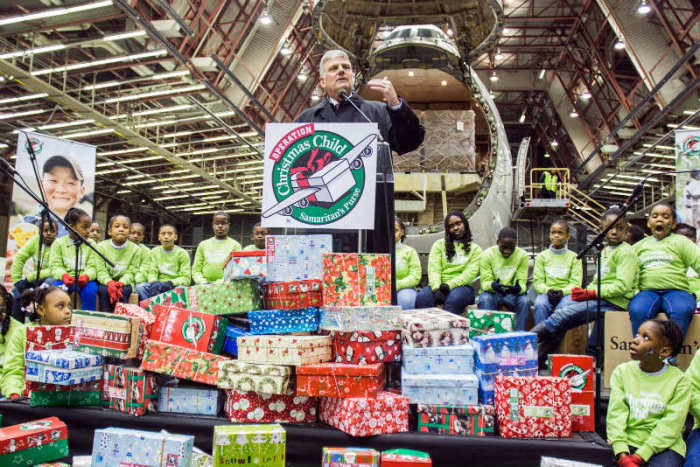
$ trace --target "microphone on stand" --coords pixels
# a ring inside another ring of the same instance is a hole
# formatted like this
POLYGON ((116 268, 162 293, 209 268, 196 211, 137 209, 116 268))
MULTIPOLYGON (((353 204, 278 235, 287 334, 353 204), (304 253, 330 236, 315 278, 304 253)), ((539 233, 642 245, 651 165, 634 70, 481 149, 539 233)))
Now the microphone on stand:
POLYGON ((8 171, 12 174, 16 174, 18 173, 16 169, 12 166, 10 164, 7 160, 1 157, 0 156, 0 160, 1 162, 8 171))
MULTIPOLYGON (((338 96, 342 101, 346 101, 351 104, 352 107, 369 123, 378 123, 371 120, 350 98, 346 90, 341 88, 338 92, 338 96)), ((380 131, 378 131, 378 141, 384 142, 380 131)))

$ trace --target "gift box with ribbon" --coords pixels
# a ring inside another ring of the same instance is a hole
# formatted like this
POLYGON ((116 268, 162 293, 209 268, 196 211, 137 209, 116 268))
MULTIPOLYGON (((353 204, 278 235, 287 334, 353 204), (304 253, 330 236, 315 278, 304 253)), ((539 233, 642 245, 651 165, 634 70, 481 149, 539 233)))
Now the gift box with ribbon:
POLYGON ((140 368, 145 370, 211 385, 215 385, 218 378, 218 368, 219 364, 230 359, 218 355, 194 350, 172 344, 168 344, 152 340, 148 340, 145 353, 140 368))
POLYGON ((333 331, 347 332, 358 331, 387 331, 401 329, 401 322, 399 318, 402 311, 401 307, 388 305, 381 305, 377 306, 325 306, 320 309, 320 318, 319 329, 333 331))
POLYGON ((243 313, 261 308, 261 300, 257 280, 251 279, 240 279, 229 282, 198 285, 190 288, 191 292, 196 297, 197 307, 189 307, 189 309, 195 309, 205 313, 216 315, 235 314, 243 313))
POLYGON ((68 430, 65 424, 56 417, 51 417, 0 428, 0 466, 31 466, 44 462, 56 461, 69 455, 68 440, 68 430))
POLYGON ((486 436, 486 434, 494 434, 495 424, 494 405, 473 405, 453 406, 417 404, 418 415, 416 431, 465 436, 486 436))
POLYGON ((332 361, 331 336, 245 336, 238 338, 238 360, 242 362, 279 364, 296 366, 320 363, 332 361))
POLYGON ((194 436, 123 428, 110 427, 95 430, 92 454, 92 467, 112 467, 125 465, 133 466, 190 467, 192 452, 194 444, 194 436))
POLYGON ((155 376, 137 368, 118 365, 107 365, 105 371, 104 390, 109 408, 133 415, 144 415, 148 412, 156 412, 156 403, 158 396, 158 390, 155 376))
POLYGON ((221 352, 225 336, 226 319, 219 316, 192 310, 188 310, 172 306, 157 305, 152 309, 156 314, 156 319, 151 331, 150 339, 194 349, 199 351, 217 354, 221 352))
POLYGON ((332 251, 332 235, 328 234, 314 235, 266 235, 266 260, 267 264, 266 279, 272 282, 282 282, 322 278, 322 255, 332 251))
POLYGON ((25 380, 40 383, 63 385, 73 385, 102 379, 103 361, 101 356, 64 349, 60 350, 25 351, 25 380))
POLYGON ((376 331, 332 332, 334 361, 339 363, 368 364, 388 362, 401 361, 401 330, 389 330, 387 331, 376 331))
POLYGON ((250 391, 271 394, 287 394, 290 387, 293 387, 293 379, 292 379, 293 367, 279 365, 246 363, 232 360, 232 361, 223 362, 219 367, 219 378, 217 384, 218 387, 224 389, 234 389, 245 392, 250 391))
POLYGON ((230 253, 223 267, 223 278, 224 282, 229 282, 238 279, 261 279, 265 277, 266 271, 266 250, 249 250, 247 251, 234 251, 230 253))
POLYGON ((391 305, 391 264, 390 255, 370 253, 325 253, 323 257, 323 306, 354 306, 377 305, 391 305))
POLYGON ((190 287, 182 286, 178 286, 168 291, 139 302, 139 306, 150 312, 154 306, 158 304, 163 305, 172 305, 187 309, 198 309, 197 304, 197 299, 196 294, 193 293, 190 287))
POLYGON ((181 413, 214 416, 218 416, 220 404, 219 392, 217 389, 208 387, 184 386, 160 386, 158 394, 158 412, 169 413, 181 413))
POLYGON ((432 467, 432 461, 429 454, 424 452, 407 449, 392 449, 381 453, 381 467, 432 467))
POLYGON ((515 313, 511 312, 475 309, 467 309, 467 316, 470 321, 470 339, 478 335, 508 332, 515 330, 515 313))
POLYGON ((136 358, 138 352, 140 323, 138 318, 94 311, 74 310, 72 314, 71 323, 75 328, 74 333, 73 348, 79 351, 122 359, 136 358))
POLYGON ((379 467, 380 457, 380 453, 374 449, 370 448, 354 447, 324 447, 322 453, 322 467, 379 467))
POLYGON ((376 398, 358 397, 343 398, 333 397, 323 397, 320 402, 319 415, 320 421, 330 425, 352 436, 367 436, 408 431, 408 408, 409 402, 408 398, 390 392, 380 391, 376 398))
POLYGON ((94 381, 72 385, 61 385, 40 383, 29 381, 27 385, 29 392, 30 406, 99 406, 104 405, 103 394, 103 380, 99 379, 94 381))
POLYGON ((314 307, 302 308, 304 309, 288 310, 281 309, 275 310, 257 310, 249 312, 247 316, 250 323, 250 331, 254 334, 276 334, 296 332, 316 331, 318 328, 319 315, 318 308, 314 307))
POLYGON ((115 315, 134 317, 139 319, 139 343, 138 347, 137 358, 142 358, 145 351, 146 340, 151 336, 151 331, 156 318, 154 311, 148 311, 135 304, 125 304, 120 302, 115 305, 115 315))
POLYGON ((453 374, 449 375, 441 374, 424 374, 412 375, 402 371, 401 376, 401 393, 410 399, 411 403, 442 405, 472 405, 478 403, 478 380, 474 374, 453 374))
POLYGON ((385 386, 385 371, 382 363, 362 365, 335 363, 325 363, 320 364, 299 366, 296 370, 297 378, 297 394, 304 396, 351 397, 375 397, 385 386))
POLYGON ((474 350, 471 344, 466 344, 457 346, 435 347, 418 347, 404 346, 403 350, 402 371, 408 374, 473 374, 474 370, 474 350))
POLYGON ((224 414, 233 422, 240 423, 313 423, 317 421, 318 398, 296 395, 294 391, 290 390, 285 394, 270 394, 251 391, 225 390, 224 414))
POLYGON ((262 284, 264 306, 268 309, 285 310, 295 310, 313 307, 319 307, 322 303, 321 281, 318 279, 309 279, 284 282, 271 282, 262 284))
POLYGON ((214 466, 219 467, 235 465, 240 466, 258 466, 263 465, 267 467, 285 467, 286 457, 286 432, 280 424, 249 424, 247 425, 226 425, 214 427, 213 448, 214 466))
POLYGON ((497 376, 495 380, 495 408, 500 436, 507 438, 524 438, 569 437, 571 433, 571 386, 568 379, 556 377, 531 377, 497 376))
POLYGON ((249 336, 254 334, 248 330, 238 327, 239 326, 228 325, 226 328, 226 335, 222 349, 223 353, 229 354, 234 356, 238 354, 237 338, 243 336, 249 336))
POLYGON ((402 328, 402 340, 405 345, 415 347, 457 346, 468 343, 470 324, 468 319, 438 308, 426 308, 428 309, 407 310, 402 313, 400 317, 402 328))
POLYGON ((42 350, 65 349, 72 343, 75 329, 73 326, 58 325, 54 326, 48 325, 34 325, 26 327, 26 338, 25 351, 34 350, 42 350))

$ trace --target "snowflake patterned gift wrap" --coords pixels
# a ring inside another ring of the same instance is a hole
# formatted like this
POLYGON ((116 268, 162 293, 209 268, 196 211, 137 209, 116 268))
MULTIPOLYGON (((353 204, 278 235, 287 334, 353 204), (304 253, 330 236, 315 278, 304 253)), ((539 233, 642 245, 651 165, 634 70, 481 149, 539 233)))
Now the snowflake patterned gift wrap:
POLYGON ((80 351, 122 359, 135 358, 138 353, 140 323, 138 318, 94 311, 74 310, 72 314, 71 323, 75 328, 74 332, 73 349, 80 351))
POLYGON ((95 430, 92 454, 92 467, 112 467, 125 465, 132 466, 167 467, 190 467, 191 457, 194 444, 194 436, 177 434, 110 427, 95 430))
POLYGON ((328 253, 323 255, 323 306, 334 306, 391 305, 391 266, 390 255, 369 253, 328 253))
POLYGON ((428 309, 408 310, 404 311, 400 317, 402 328, 402 340, 405 345, 415 347, 453 346, 466 344, 469 340, 469 334, 470 324, 468 319, 443 310, 438 308, 426 308, 428 309))
POLYGON ((42 350, 65 349, 72 343, 74 335, 74 326, 56 325, 57 326, 46 325, 26 326, 26 338, 25 351, 34 350, 42 350))
POLYGON ((289 390, 292 379, 292 373, 293 367, 279 365, 246 363, 232 360, 232 361, 223 362, 219 367, 219 375, 217 386, 223 389, 236 389, 240 391, 253 391, 261 393, 276 394, 287 394, 289 390))
POLYGON ((241 279, 225 283, 215 283, 203 285, 198 285, 190 288, 190 294, 196 297, 196 306, 190 306, 189 308, 198 310, 202 312, 217 315, 244 313, 252 310, 261 309, 261 300, 257 281, 252 279, 241 279))
POLYGON ((158 396, 158 412, 167 413, 182 413, 213 416, 218 416, 220 404, 219 392, 217 389, 209 387, 187 386, 160 386, 158 396))
POLYGON ((378 306, 324 306, 320 311, 320 318, 319 329, 333 331, 347 332, 358 331, 385 331, 401 329, 401 323, 399 317, 402 311, 401 307, 388 305, 380 305, 378 306))
POLYGON ((68 445, 68 431, 66 425, 55 416, 16 425, 0 428, 0 466, 32 466, 39 463, 53 461, 68 456, 69 452, 68 445))
POLYGON ((402 394, 410 399, 411 403, 446 405, 469 405, 478 403, 478 380, 474 374, 466 375, 453 374, 449 375, 439 374, 426 374, 412 375, 402 371, 401 378, 401 388, 402 394))
POLYGON ((372 448, 352 447, 324 447, 322 453, 322 467, 379 467, 380 453, 372 448))
POLYGON ((257 363, 267 363, 289 365, 295 366, 327 362, 332 359, 331 336, 246 336, 238 338, 238 360, 242 362, 257 363))
POLYGON ((166 344, 158 341, 148 340, 145 353, 140 368, 149 371, 164 374, 215 386, 218 378, 218 364, 231 359, 209 353, 197 351, 172 344, 166 344))
POLYGON ((148 412, 156 412, 155 404, 158 397, 158 390, 154 375, 147 373, 141 369, 119 365, 107 365, 105 371, 104 390, 109 408, 133 415, 144 415, 148 412))
POLYGON ((250 331, 254 334, 275 334, 296 332, 315 331, 318 329, 319 316, 318 308, 314 307, 302 308, 304 309, 288 310, 281 309, 275 310, 257 310, 249 312, 247 317, 250 322, 250 331))
POLYGON ((271 282, 262 284, 264 306, 268 309, 295 310, 312 307, 318 307, 322 305, 322 282, 318 279, 309 279, 307 280, 302 280, 282 282, 271 282))
POLYGON ((474 350, 471 344, 468 343, 463 345, 440 347, 418 347, 404 346, 402 364, 402 371, 408 374, 473 374, 474 368, 474 350))
POLYGON ((266 259, 267 265, 266 280, 273 282, 281 282, 322 278, 322 255, 332 251, 332 235, 326 234, 319 235, 266 235, 266 259))
POLYGON ((250 250, 248 251, 234 251, 230 253, 223 267, 223 278, 224 282, 229 282, 238 279, 261 279, 265 277, 266 271, 266 250, 250 250))
POLYGON ((225 414, 232 422, 245 423, 312 423, 317 422, 318 398, 296 395, 292 389, 286 394, 269 394, 250 391, 226 390, 224 410, 225 414))
POLYGON ((137 358, 141 359, 145 351, 146 340, 149 338, 156 317, 154 312, 146 310, 135 304, 125 304, 120 302, 115 305, 115 315, 135 317, 139 319, 139 341, 137 358))
POLYGON ((418 418, 417 431, 464 436, 486 436, 486 434, 493 434, 495 429, 494 405, 474 405, 454 406, 417 404, 418 418))
POLYGON ((249 424, 247 425, 226 425, 214 427, 213 446, 214 467, 221 467, 234 465, 243 466, 285 467, 286 455, 286 432, 280 424, 249 424))
POLYGON ((26 351, 25 356, 25 380, 40 383, 63 385, 71 385, 98 380, 102 379, 102 369, 103 360, 101 356, 64 349, 60 350, 26 351))
POLYGON ((362 365, 335 363, 325 363, 313 365, 297 366, 297 394, 306 396, 353 397, 375 397, 384 387, 386 378, 384 366, 382 363, 362 365))
POLYGON ((515 330, 515 313, 511 312, 496 311, 492 310, 468 309, 467 316, 470 321, 470 338, 474 337, 478 335, 508 332, 515 330))
POLYGON ((399 361, 401 360, 401 330, 391 330, 389 331, 376 331, 330 332, 333 339, 333 349, 334 361, 339 363, 368 364, 399 361))
POLYGON ((394 449, 382 452, 381 455, 381 467, 432 467, 432 461, 429 454, 424 452, 401 448, 399 449, 394 449))
POLYGON ((225 337, 225 329, 228 321, 224 318, 203 312, 183 309, 173 306, 156 305, 153 310, 156 315, 156 319, 151 331, 150 339, 177 345, 195 350, 217 354, 221 352, 225 337))
POLYGON ((321 398, 319 412, 320 421, 330 425, 352 436, 357 437, 408 431, 408 408, 409 402, 408 398, 389 392, 383 391, 378 393, 376 398, 357 397, 351 398, 345 398, 327 397, 321 398))
POLYGON ((571 387, 569 379, 557 377, 529 377, 497 376, 495 382, 495 407, 500 436, 507 438, 524 438, 569 437, 571 433, 571 387))

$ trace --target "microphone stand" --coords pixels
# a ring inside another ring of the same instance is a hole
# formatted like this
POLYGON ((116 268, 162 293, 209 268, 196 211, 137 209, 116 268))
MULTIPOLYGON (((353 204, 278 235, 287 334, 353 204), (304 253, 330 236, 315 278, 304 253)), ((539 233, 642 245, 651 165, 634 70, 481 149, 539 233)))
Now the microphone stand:
MULTIPOLYGON (((20 129, 16 129, 24 135, 33 170, 41 198, 44 203, 47 204, 47 202, 38 171, 38 163, 35 151, 34 151, 32 143, 27 133, 20 129)), ((35 282, 39 280, 43 261, 42 254, 42 250, 44 247, 43 224, 49 219, 45 210, 42 209, 41 214, 41 218, 39 228, 39 241, 37 254, 35 282)))

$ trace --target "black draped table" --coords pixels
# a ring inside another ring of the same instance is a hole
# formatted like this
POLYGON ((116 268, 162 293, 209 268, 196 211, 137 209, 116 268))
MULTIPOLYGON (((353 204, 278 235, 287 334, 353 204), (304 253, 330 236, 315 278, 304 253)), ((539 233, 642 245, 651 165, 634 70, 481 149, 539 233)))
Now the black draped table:
MULTIPOLYGON (((287 440, 287 467, 320 466, 322 446, 364 446, 382 450, 397 448, 404 448, 430 452, 434 467, 457 466, 487 466, 512 467, 540 466, 540 456, 558 457, 608 466, 613 459, 610 447, 595 433, 574 433, 570 439, 506 439, 495 436, 481 437, 464 437, 412 432, 382 435, 363 438, 353 438, 338 430, 323 424, 285 425, 287 440)), ((98 408, 30 407, 26 401, 0 402, 3 427, 55 415, 69 427, 69 443, 71 455, 90 455, 92 447, 94 429, 112 426, 157 431, 164 429, 170 432, 194 435, 196 447, 211 453, 213 430, 214 425, 231 424, 227 419, 192 415, 160 414, 141 416, 132 416, 121 412, 98 408)))

